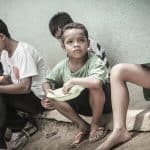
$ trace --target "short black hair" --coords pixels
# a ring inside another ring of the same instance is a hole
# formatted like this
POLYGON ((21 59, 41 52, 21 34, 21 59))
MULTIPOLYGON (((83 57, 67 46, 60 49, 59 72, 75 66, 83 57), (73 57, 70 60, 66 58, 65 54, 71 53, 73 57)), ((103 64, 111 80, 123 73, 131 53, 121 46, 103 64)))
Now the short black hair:
POLYGON ((82 24, 75 22, 71 23, 70 23, 65 26, 64 27, 62 31, 61 36, 62 43, 64 43, 64 34, 66 30, 71 29, 81 29, 82 30, 84 34, 88 41, 88 32, 85 26, 82 24))
POLYGON ((0 19, 0 33, 4 34, 6 37, 11 38, 11 37, 8 30, 7 26, 4 22, 4 21, 0 19))
POLYGON ((73 21, 70 15, 66 12, 59 12, 56 14, 50 19, 49 24, 49 29, 52 35, 55 37, 55 35, 58 29, 59 28, 57 27, 62 28, 69 23, 72 23, 73 21))

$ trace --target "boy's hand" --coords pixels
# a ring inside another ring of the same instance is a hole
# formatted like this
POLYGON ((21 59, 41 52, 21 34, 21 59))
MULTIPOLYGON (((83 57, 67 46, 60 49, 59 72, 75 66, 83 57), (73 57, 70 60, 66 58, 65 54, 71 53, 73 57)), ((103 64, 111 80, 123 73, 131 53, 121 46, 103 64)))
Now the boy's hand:
MULTIPOLYGON (((52 102, 52 100, 46 97, 41 100, 41 105, 46 109, 54 109, 52 102)), ((46 96, 48 93, 52 93, 53 95, 53 90, 49 88, 46 88, 45 91, 46 96)))
POLYGON ((51 89, 47 89, 46 93, 47 91, 47 94, 50 93, 54 94, 53 90, 51 89))
POLYGON ((67 94, 69 91, 74 85, 72 81, 70 80, 66 82, 63 86, 63 90, 64 94, 67 94))
POLYGON ((6 81, 7 80, 5 76, 0 76, 0 84, 4 84, 6 81))
POLYGON ((45 98, 41 100, 41 105, 46 109, 50 109, 54 106, 53 105, 49 99, 47 98, 45 98))

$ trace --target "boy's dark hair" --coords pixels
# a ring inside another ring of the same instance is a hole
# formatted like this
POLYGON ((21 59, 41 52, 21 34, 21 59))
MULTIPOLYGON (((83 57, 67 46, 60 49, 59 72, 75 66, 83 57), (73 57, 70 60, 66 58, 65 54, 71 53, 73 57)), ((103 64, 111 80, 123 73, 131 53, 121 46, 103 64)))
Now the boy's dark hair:
POLYGON ((55 35, 58 29, 59 28, 57 27, 62 28, 69 23, 72 23, 73 21, 71 17, 68 13, 64 12, 59 12, 53 16, 50 20, 49 23, 49 28, 51 33, 55 38, 55 35))
POLYGON ((79 23, 73 22, 74 23, 70 23, 63 27, 65 28, 62 29, 61 38, 63 44, 64 40, 64 32, 69 29, 81 29, 82 30, 84 34, 88 41, 88 32, 85 26, 84 25, 79 23))
POLYGON ((6 37, 11 38, 11 37, 8 31, 7 25, 0 19, 0 33, 4 34, 6 37))

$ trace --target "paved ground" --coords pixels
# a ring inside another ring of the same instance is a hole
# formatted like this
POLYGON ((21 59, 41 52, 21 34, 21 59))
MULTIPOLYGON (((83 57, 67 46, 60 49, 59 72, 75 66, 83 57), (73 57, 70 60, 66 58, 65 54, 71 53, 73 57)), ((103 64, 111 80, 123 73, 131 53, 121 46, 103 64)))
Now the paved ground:
MULTIPOLYGON (((104 141, 107 137, 107 136, 102 140, 95 143, 90 143, 86 140, 81 143, 78 147, 73 149, 68 146, 70 144, 76 130, 72 124, 68 123, 68 124, 60 122, 52 121, 52 122, 45 120, 44 120, 42 124, 39 124, 40 129, 39 130, 36 134, 32 136, 29 142, 23 150, 72 150, 93 150, 104 141)), ((115 148, 115 150, 148 150, 150 149, 149 145, 150 141, 150 132, 133 132, 134 137, 130 141, 115 148)), ((110 134, 109 132, 108 136, 110 134)))
MULTIPOLYGON (((74 125, 70 123, 54 121, 47 119, 43 119, 42 121, 38 121, 39 125, 39 129, 37 133, 32 136, 28 143, 22 150, 71 150, 71 149, 69 146, 75 133, 76 133, 76 129, 74 125)), ((116 150, 150 150, 150 132, 133 132, 133 137, 130 141, 119 146, 113 149, 116 150)), ((107 137, 110 133, 103 139, 95 143, 89 143, 88 140, 83 141, 77 148, 72 149, 73 150, 95 150, 95 148, 99 146, 107 137)), ((137 102, 134 98, 134 95, 131 102, 130 100, 130 104, 129 108, 140 109, 150 109, 150 102, 147 102, 143 100, 137 102)), ((148 117, 146 123, 149 123, 149 119, 148 117)), ((55 116, 53 113, 52 118, 55 116)))

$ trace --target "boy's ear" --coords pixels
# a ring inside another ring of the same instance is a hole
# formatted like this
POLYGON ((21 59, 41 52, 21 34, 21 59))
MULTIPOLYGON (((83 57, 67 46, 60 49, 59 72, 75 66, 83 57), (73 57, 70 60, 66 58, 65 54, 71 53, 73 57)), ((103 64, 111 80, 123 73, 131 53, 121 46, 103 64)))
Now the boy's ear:
POLYGON ((65 48, 65 47, 64 43, 61 43, 61 46, 64 52, 67 52, 65 48))
POLYGON ((62 49, 65 49, 65 47, 62 41, 61 44, 62 49))
POLYGON ((6 36, 4 34, 0 33, 0 37, 3 41, 4 40, 6 36))

